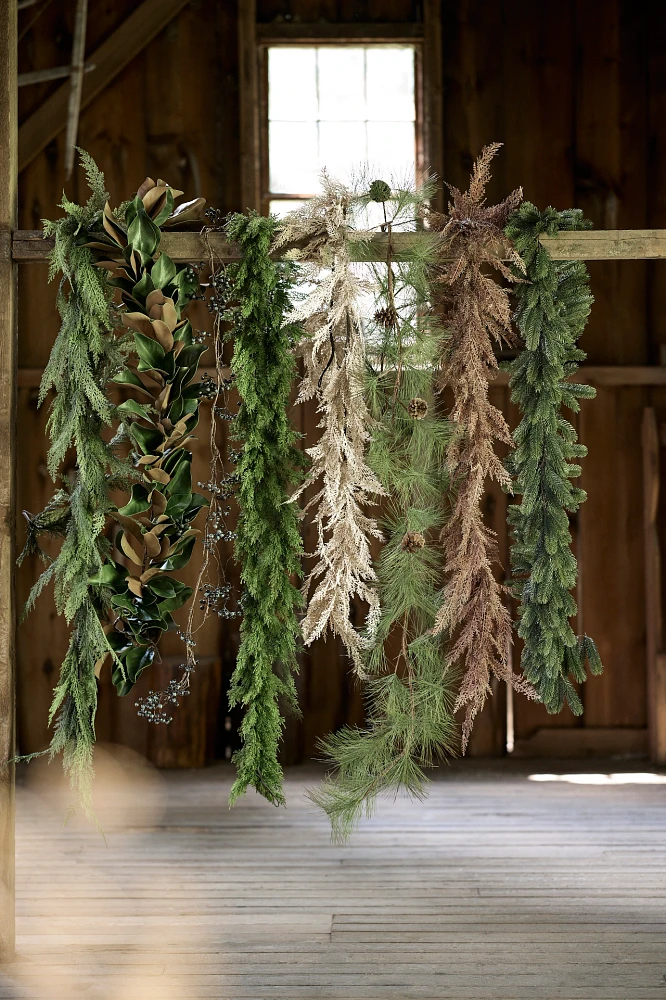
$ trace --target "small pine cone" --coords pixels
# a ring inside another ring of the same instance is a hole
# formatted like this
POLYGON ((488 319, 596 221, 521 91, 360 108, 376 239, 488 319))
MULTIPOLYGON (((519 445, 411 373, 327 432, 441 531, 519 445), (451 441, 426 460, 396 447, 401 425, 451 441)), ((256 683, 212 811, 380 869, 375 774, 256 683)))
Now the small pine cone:
POLYGON ((391 195, 391 188, 385 181, 377 179, 370 184, 369 193, 370 199, 378 203, 383 203, 390 199, 391 195))
POLYGON ((374 315, 374 318, 378 325, 382 326, 387 330, 394 328, 398 325, 398 318, 396 310, 391 306, 377 310, 374 315))
POLYGON ((424 547, 426 543, 424 535, 420 532, 408 531, 403 537, 401 543, 402 550, 412 553, 424 547))
POLYGON ((428 412, 428 406, 427 401, 419 397, 413 397, 408 404, 408 410, 409 414, 413 419, 420 420, 424 419, 428 412))

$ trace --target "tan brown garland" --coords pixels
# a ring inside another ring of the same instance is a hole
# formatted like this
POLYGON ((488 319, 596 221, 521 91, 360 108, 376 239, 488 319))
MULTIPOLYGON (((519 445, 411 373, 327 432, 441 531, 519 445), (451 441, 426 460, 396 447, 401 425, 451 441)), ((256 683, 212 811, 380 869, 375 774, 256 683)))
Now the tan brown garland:
POLYGON ((503 258, 522 268, 520 258, 502 232, 507 219, 523 199, 519 188, 496 206, 485 206, 485 188, 490 178, 489 165, 500 144, 487 145, 475 164, 467 193, 450 186, 452 199, 447 215, 432 214, 432 226, 443 234, 442 255, 447 257, 435 287, 449 336, 442 362, 441 386, 452 390, 454 401, 450 416, 457 428, 446 454, 454 491, 453 509, 441 533, 445 562, 446 584, 433 632, 447 631, 451 636, 450 663, 461 662, 464 672, 455 708, 466 707, 462 736, 463 751, 467 746, 475 716, 484 705, 492 673, 529 696, 532 688, 512 672, 507 655, 511 638, 511 619, 503 598, 504 587, 495 578, 492 565, 497 562, 496 534, 484 524, 480 505, 487 479, 492 479, 510 490, 511 480, 494 450, 495 441, 512 446, 511 434, 502 413, 489 402, 488 387, 499 367, 492 344, 511 346, 514 342, 508 290, 497 282, 492 270, 509 282, 516 280, 503 258))

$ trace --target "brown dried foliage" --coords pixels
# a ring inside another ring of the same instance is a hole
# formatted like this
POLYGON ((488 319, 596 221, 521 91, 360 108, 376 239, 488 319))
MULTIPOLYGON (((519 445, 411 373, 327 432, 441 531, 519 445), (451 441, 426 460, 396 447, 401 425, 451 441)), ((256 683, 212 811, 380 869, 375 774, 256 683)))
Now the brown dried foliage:
POLYGON ((442 363, 441 384, 452 389, 454 401, 450 417, 457 427, 447 454, 454 492, 453 510, 441 534, 445 561, 446 582, 434 632, 448 631, 451 636, 450 662, 463 665, 463 677, 455 708, 467 707, 462 734, 463 751, 467 745, 474 720, 490 690, 491 673, 529 694, 527 682, 512 673, 507 657, 511 634, 511 618, 502 598, 505 588, 494 578, 493 563, 497 561, 496 534, 484 525, 480 504, 488 477, 510 489, 511 481, 493 447, 496 441, 512 446, 511 433, 501 412, 489 402, 488 387, 498 368, 492 342, 508 346, 514 343, 508 290, 497 281, 497 274, 509 282, 516 281, 506 261, 522 266, 520 258, 502 232, 507 219, 523 199, 519 188, 497 206, 485 205, 485 188, 490 178, 489 165, 500 144, 486 146, 474 166, 467 193, 449 186, 452 199, 447 215, 431 215, 431 226, 442 233, 442 267, 436 286, 445 325, 449 334, 442 363))

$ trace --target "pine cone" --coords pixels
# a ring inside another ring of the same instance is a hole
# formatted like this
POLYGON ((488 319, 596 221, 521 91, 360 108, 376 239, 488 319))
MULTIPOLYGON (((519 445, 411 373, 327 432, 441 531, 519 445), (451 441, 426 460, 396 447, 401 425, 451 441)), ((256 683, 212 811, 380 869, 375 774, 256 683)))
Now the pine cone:
POLYGON ((374 319, 377 324, 384 327, 387 331, 398 326, 398 316, 396 311, 393 307, 390 306, 377 310, 374 315, 374 319))
POLYGON ((428 406, 427 401, 419 397, 413 397, 408 404, 408 410, 409 414, 413 419, 420 420, 424 419, 428 412, 428 406))
POLYGON ((424 547, 426 543, 424 535, 420 532, 408 531, 403 537, 401 543, 401 550, 412 553, 424 547))

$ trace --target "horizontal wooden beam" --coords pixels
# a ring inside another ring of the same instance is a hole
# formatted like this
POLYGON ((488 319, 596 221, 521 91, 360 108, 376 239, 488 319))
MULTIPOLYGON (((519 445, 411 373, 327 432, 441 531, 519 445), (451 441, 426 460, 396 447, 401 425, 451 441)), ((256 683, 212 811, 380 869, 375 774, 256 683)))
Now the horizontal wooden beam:
POLYGON ((541 241, 554 259, 570 260, 666 259, 666 230, 589 230, 580 232, 563 232, 555 237, 542 236, 541 241))
POLYGON ((368 23, 352 22, 345 23, 311 22, 279 22, 277 23, 257 23, 256 28, 257 43, 262 46, 277 45, 319 45, 349 43, 356 44, 390 43, 395 44, 412 44, 423 39, 423 23, 372 22, 368 23))
MULTIPOLYGON (((144 0, 96 50, 89 59, 95 68, 84 77, 80 109, 89 105, 108 85, 182 9, 189 0, 144 0)), ((19 150, 19 170, 23 170, 66 125, 69 99, 70 85, 66 83, 57 88, 19 128, 18 138, 19 150)))
MULTIPOLYGON (((563 233, 556 237, 542 237, 541 241, 554 259, 571 260, 648 259, 666 259, 666 230, 621 230, 617 231, 591 231, 573 234, 563 233)), ((181 232, 164 232, 160 247, 176 261, 197 261, 207 259, 211 250, 219 261, 231 262, 239 259, 238 246, 228 243, 221 232, 213 232, 205 236, 199 233, 181 232)), ((13 259, 21 261, 36 261, 46 259, 53 246, 52 240, 44 239, 42 232, 18 230, 13 235, 13 259)), ((376 233, 371 242, 369 252, 363 259, 380 261, 386 258, 388 244, 386 235, 376 233)), ((392 237, 395 259, 399 259, 413 237, 411 233, 399 233, 392 237)))
MULTIPOLYGON (((620 229, 578 233, 563 233, 559 236, 541 236, 541 242, 555 260, 627 260, 666 259, 666 229, 620 229)), ((206 260, 212 250, 219 261, 227 262, 239 260, 238 246, 227 242, 221 233, 209 233, 206 237, 199 233, 184 233, 166 232, 162 237, 161 249, 175 260, 206 260)), ((12 249, 14 260, 44 260, 53 248, 53 240, 44 239, 41 230, 22 230, 15 231, 12 249)), ((365 260, 385 260, 388 245, 387 236, 377 233, 372 240, 365 260)), ((411 233, 395 233, 392 239, 396 259, 399 260, 405 248, 413 238, 411 233)))
MULTIPOLYGON (((616 365, 606 366, 584 365, 571 377, 571 381, 603 387, 644 386, 666 386, 666 366, 630 366, 616 365)), ((491 384, 495 386, 507 386, 509 382, 509 374, 505 372, 499 372, 491 384)))
MULTIPOLYGON (((582 367, 571 380, 606 387, 641 386, 666 386, 666 366, 590 366, 582 367)), ((37 367, 19 367, 17 384, 18 388, 31 389, 40 386, 44 369, 37 367)), ((496 386, 509 386, 509 374, 501 371, 491 385, 496 386)), ((229 377, 230 370, 223 368, 223 377, 229 377)))

